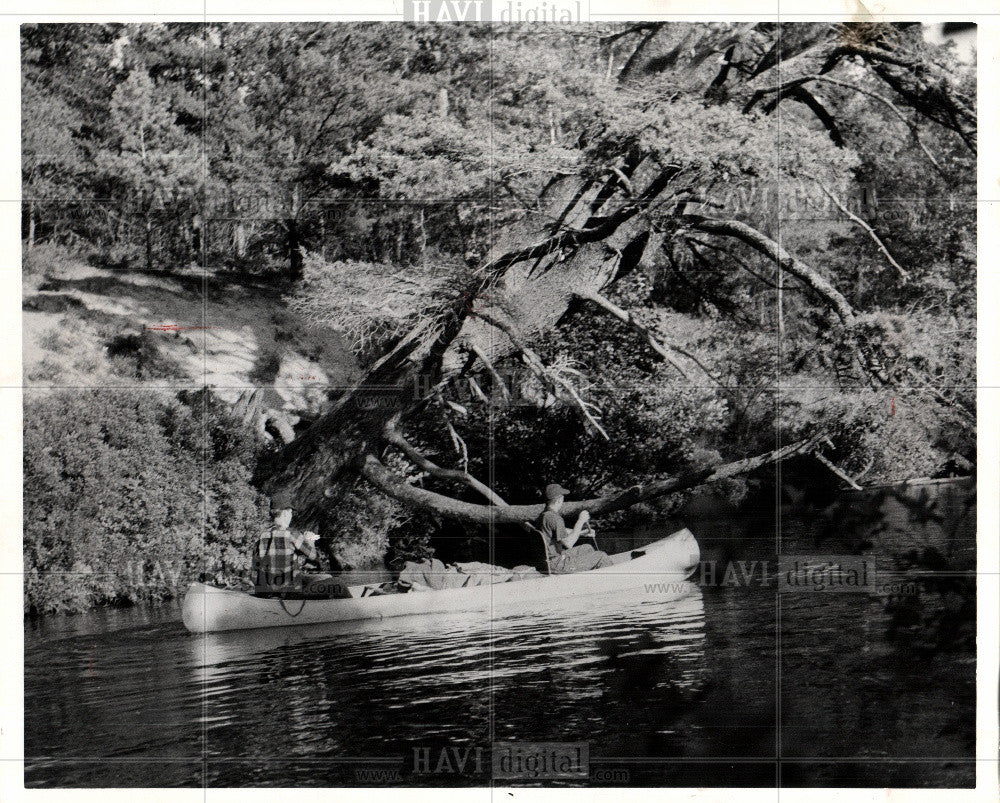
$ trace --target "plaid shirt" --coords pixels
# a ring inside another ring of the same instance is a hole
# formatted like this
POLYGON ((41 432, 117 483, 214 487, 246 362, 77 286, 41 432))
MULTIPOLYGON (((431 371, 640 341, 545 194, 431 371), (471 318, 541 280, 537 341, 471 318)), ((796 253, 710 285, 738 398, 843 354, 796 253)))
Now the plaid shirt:
POLYGON ((259 540, 252 556, 252 567, 251 580, 257 590, 270 592, 296 589, 301 580, 301 571, 306 563, 315 563, 319 557, 314 540, 306 539, 305 533, 293 531, 273 529, 259 540))

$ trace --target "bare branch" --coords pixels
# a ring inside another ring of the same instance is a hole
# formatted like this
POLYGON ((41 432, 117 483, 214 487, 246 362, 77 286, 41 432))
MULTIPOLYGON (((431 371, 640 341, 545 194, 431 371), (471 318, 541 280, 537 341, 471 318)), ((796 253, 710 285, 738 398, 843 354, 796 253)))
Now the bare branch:
POLYGON ((746 224, 736 220, 724 220, 692 215, 684 215, 693 228, 709 233, 734 237, 774 260, 786 271, 796 277, 823 299, 837 314, 846 328, 853 329, 856 324, 855 311, 846 298, 815 270, 792 255, 778 243, 766 235, 746 224))
POLYGON ((612 165, 611 170, 619 180, 625 189, 629 197, 633 197, 635 195, 633 186, 630 180, 622 171, 619 167, 613 166, 612 165))
POLYGON ((268 409, 266 413, 266 424, 270 424, 281 440, 285 444, 291 443, 295 438, 295 431, 293 426, 286 413, 272 409, 268 409))
POLYGON ((911 120, 890 100, 879 94, 859 86, 825 76, 817 75, 812 80, 842 87, 868 96, 884 104, 900 119, 907 125, 913 136, 915 141, 941 175, 946 175, 944 170, 938 161, 920 139, 917 125, 911 120))
POLYGON ((458 454, 463 471, 467 471, 468 467, 468 449, 464 440, 459 434, 449 419, 445 415, 445 421, 453 446, 458 454))
POLYGON ((869 236, 890 263, 898 272, 905 282, 909 280, 910 275, 894 258, 871 226, 859 216, 850 211, 848 207, 818 178, 813 179, 844 215, 867 232, 869 236))
POLYGON ((849 486, 855 490, 864 490, 861 486, 845 472, 839 468, 823 455, 818 452, 814 452, 812 456, 816 459, 838 477, 846 482, 849 486))
POLYGON ((602 45, 606 45, 614 42, 619 39, 637 32, 641 32, 661 27, 662 23, 656 22, 645 22, 638 23, 615 33, 600 37, 598 41, 602 45))
POLYGON ((583 400, 572 384, 557 372, 547 367, 538 355, 521 340, 520 336, 511 325, 487 313, 479 311, 472 313, 507 334, 516 349, 520 352, 525 363, 531 371, 556 397, 565 400, 567 395, 580 412, 588 429, 595 431, 610 441, 610 437, 597 420, 592 411, 593 406, 583 400))
POLYGON ((442 468, 428 458, 407 440, 398 428, 399 416, 397 415, 386 424, 383 431, 383 436, 386 442, 400 451, 421 470, 432 476, 442 479, 456 481, 466 485, 479 493, 493 504, 503 506, 508 504, 487 485, 478 480, 466 471, 442 468))
POLYGON ((875 73, 923 115, 954 131, 974 154, 977 150, 977 117, 974 100, 963 95, 955 85, 953 74, 925 58, 913 58, 872 45, 857 44, 839 48, 846 55, 856 55, 868 62, 875 73))
POLYGON ((676 369, 685 379, 689 378, 685 371, 673 358, 667 346, 657 339, 648 328, 639 323, 631 313, 619 307, 604 296, 594 291, 585 288, 576 290, 574 294, 579 298, 592 301, 644 337, 649 346, 666 362, 676 369))
MULTIPOLYGON (((728 249, 722 247, 693 237, 686 237, 685 242, 694 253, 698 254, 702 261, 710 265, 706 257, 698 252, 696 246, 700 246, 725 255, 751 275, 772 289, 778 289, 778 285, 749 266, 746 261, 742 259, 728 249)), ((781 288, 786 291, 789 288, 781 288)))
POLYGON ((692 215, 684 215, 692 227, 704 232, 732 237, 741 241, 774 260, 782 269, 795 277, 822 299, 839 317, 846 331, 846 339, 870 382, 883 385, 890 384, 890 378, 878 354, 878 349, 864 342, 859 333, 855 311, 845 297, 826 279, 810 266, 793 256, 777 242, 751 226, 736 220, 724 220, 692 215))
POLYGON ((508 399, 510 395, 505 382, 489 358, 480 347, 473 344, 471 349, 475 355, 479 358, 490 373, 494 381, 501 389, 504 399, 508 399))
POLYGON ((874 73, 924 116, 955 132, 975 154, 977 117, 972 100, 964 96, 955 85, 953 77, 944 69, 925 58, 913 57, 869 44, 844 42, 842 38, 822 41, 791 57, 780 61, 748 82, 749 97, 742 109, 747 113, 763 98, 772 94, 794 97, 793 90, 829 72, 846 58, 859 57, 869 65, 874 73), (769 79, 773 68, 780 80, 767 86, 755 88, 764 75, 769 79))
POLYGON ((834 42, 827 40, 808 47, 790 58, 778 59, 767 69, 752 77, 743 91, 752 90, 743 107, 743 113, 749 113, 759 101, 771 94, 786 95, 793 89, 810 80, 813 76, 827 72, 835 66, 842 56, 834 42), (770 80, 773 74, 778 74, 779 81, 761 87, 763 81, 770 80))
POLYGON ((470 376, 467 377, 467 381, 474 396, 482 402, 487 403, 489 402, 489 398, 476 382, 474 377, 470 376))
MULTIPOLYGON (((746 474, 767 465, 801 454, 808 454, 815 449, 822 436, 818 434, 760 455, 724 464, 696 470, 665 480, 632 487, 620 493, 565 504, 562 513, 571 516, 586 508, 593 515, 625 509, 643 501, 746 474)), ((375 455, 370 453, 362 456, 358 471, 382 491, 405 504, 423 509, 431 509, 446 517, 474 524, 519 524, 536 519, 544 510, 544 504, 520 505, 485 505, 465 502, 411 485, 388 470, 375 455)))
POLYGON ((520 262, 539 259, 564 248, 575 248, 585 244, 607 239, 624 223, 637 215, 648 211, 652 202, 681 170, 681 165, 670 164, 652 180, 642 193, 607 216, 592 216, 583 229, 567 229, 550 236, 535 244, 494 255, 480 268, 487 281, 503 272, 509 267, 520 262))
POLYGON ((640 58, 646 49, 656 36, 658 32, 662 27, 662 23, 655 23, 656 27, 651 28, 636 46, 626 61, 618 76, 618 81, 623 82, 629 78, 633 70, 638 63, 640 58))
POLYGON ((575 294, 579 297, 593 301, 620 320, 627 323, 646 338, 649 345, 687 379, 688 375, 669 355, 668 349, 673 351, 691 361, 707 376, 728 394, 732 391, 711 371, 695 356, 676 344, 668 344, 662 340, 658 340, 650 330, 642 325, 629 313, 616 305, 605 297, 595 292, 577 290, 575 294))
POLYGON ((909 376, 917 385, 917 389, 932 396, 958 413, 959 417, 963 418, 966 425, 974 427, 977 423, 975 414, 960 403, 948 398, 936 387, 918 374, 911 366, 906 369, 909 376))

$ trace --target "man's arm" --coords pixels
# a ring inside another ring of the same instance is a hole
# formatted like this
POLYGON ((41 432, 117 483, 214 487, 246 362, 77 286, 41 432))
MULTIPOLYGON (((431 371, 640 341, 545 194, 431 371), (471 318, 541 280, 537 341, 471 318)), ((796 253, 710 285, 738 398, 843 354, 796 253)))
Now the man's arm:
POLYGON ((590 517, 588 511, 583 510, 579 515, 572 531, 566 531, 563 526, 562 533, 559 538, 560 542, 567 548, 572 548, 576 543, 583 532, 584 528, 588 525, 590 517))
POLYGON ((294 548, 302 558, 305 565, 310 566, 319 567, 319 554, 316 545, 316 541, 319 536, 311 532, 307 531, 297 535, 297 539, 293 541, 294 548))

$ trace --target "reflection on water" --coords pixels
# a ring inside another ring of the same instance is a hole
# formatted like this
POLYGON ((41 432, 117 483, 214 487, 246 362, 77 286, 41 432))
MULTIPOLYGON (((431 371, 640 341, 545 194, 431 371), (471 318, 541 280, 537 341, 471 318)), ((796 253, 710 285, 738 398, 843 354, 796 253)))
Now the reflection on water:
MULTIPOLYGON (((356 762, 338 763, 343 755, 395 759, 398 767, 424 747, 484 747, 496 739, 517 738, 524 715, 558 722, 563 734, 587 739, 602 716, 601 699, 618 666, 651 661, 673 670, 646 690, 655 696, 658 683, 687 689, 696 684, 704 666, 704 609, 700 590, 689 584, 686 596, 676 602, 658 603, 641 594, 609 606, 607 598, 586 599, 539 616, 515 616, 477 622, 464 615, 397 618, 378 623, 329 626, 212 635, 190 642, 193 677, 203 687, 208 756, 231 756, 234 738, 245 740, 241 755, 268 756, 284 763, 284 771, 302 781, 350 782, 356 762), (259 728, 262 699, 273 705, 278 721, 265 730, 259 728)), ((209 763, 213 781, 222 782, 227 769, 209 763)))
MULTIPOLYGON (((972 784, 975 655, 955 650, 915 660, 907 645, 889 638, 885 600, 870 594, 776 594, 774 587, 699 587, 687 583, 679 598, 642 590, 553 603, 543 614, 494 618, 455 614, 193 636, 184 631, 173 608, 117 612, 26 627, 26 786, 479 785, 490 783, 489 744, 502 741, 587 742, 593 782, 598 785, 938 785, 972 784), (774 757, 781 747, 780 778, 774 757)), ((706 560, 771 560, 775 549, 773 520, 719 516, 694 526, 706 560)), ((846 551, 859 533, 846 527, 831 539, 816 520, 787 517, 781 526, 786 551, 846 551)), ((950 554, 972 554, 975 524, 950 530, 950 554)), ((646 544, 660 534, 638 533, 624 546, 646 544)), ((886 540, 877 556, 884 563, 894 550, 886 540)))
POLYGON ((27 782, 77 784, 140 782, 183 784, 210 784, 271 783, 355 783, 356 770, 389 758, 400 768, 416 749, 489 744, 493 740, 520 738, 590 740, 629 714, 620 705, 638 669, 647 695, 692 695, 704 676, 705 617, 701 591, 689 582, 678 599, 652 600, 641 590, 629 598, 596 596, 553 605, 542 615, 488 619, 455 614, 192 636, 171 626, 57 640, 29 651, 27 673, 31 679, 27 754, 32 757, 27 782), (532 734, 523 730, 525 716, 533 721, 532 734))

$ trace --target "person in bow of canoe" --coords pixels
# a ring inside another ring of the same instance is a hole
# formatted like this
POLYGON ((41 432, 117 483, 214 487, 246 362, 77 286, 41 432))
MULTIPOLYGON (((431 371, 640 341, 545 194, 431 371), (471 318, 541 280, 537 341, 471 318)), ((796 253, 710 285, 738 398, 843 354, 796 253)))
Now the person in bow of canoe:
POLYGON ((568 530, 560 512, 569 491, 554 482, 545 487, 546 507, 536 525, 545 537, 551 574, 563 574, 589 570, 613 565, 610 556, 588 544, 577 544, 578 539, 587 532, 593 532, 589 524, 589 512, 585 510, 581 511, 572 530, 568 530))
POLYGON ((290 595, 321 596, 327 594, 333 579, 331 574, 320 572, 319 555, 316 545, 319 535, 308 531, 295 531, 290 529, 294 506, 291 495, 281 491, 273 496, 271 502, 272 526, 267 532, 263 533, 254 548, 252 555, 251 581, 258 596, 290 595))

